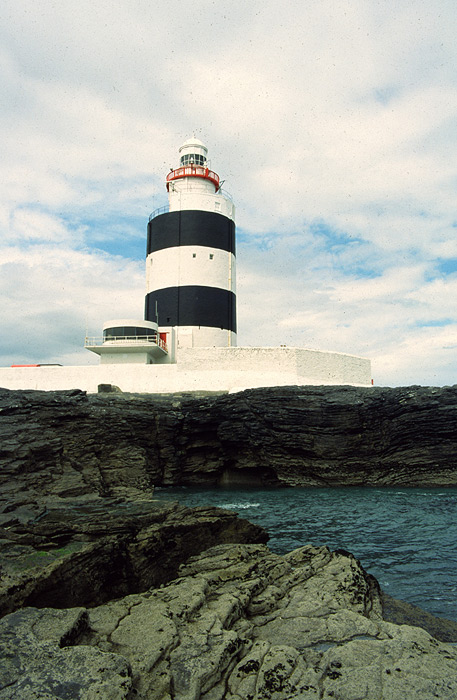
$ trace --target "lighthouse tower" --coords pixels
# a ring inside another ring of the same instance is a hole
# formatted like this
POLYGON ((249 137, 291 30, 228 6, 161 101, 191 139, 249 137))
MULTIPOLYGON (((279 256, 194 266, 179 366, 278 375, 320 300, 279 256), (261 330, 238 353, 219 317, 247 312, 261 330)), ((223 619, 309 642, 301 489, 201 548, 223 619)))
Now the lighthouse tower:
POLYGON ((166 178, 169 206, 151 213, 148 225, 146 271, 145 320, 157 324, 162 338, 166 333, 171 362, 176 361, 176 353, 180 348, 203 347, 228 347, 236 345, 235 244, 235 208, 230 196, 222 190, 219 176, 209 168, 206 146, 195 137, 186 141, 179 149, 179 167, 170 171, 166 178))

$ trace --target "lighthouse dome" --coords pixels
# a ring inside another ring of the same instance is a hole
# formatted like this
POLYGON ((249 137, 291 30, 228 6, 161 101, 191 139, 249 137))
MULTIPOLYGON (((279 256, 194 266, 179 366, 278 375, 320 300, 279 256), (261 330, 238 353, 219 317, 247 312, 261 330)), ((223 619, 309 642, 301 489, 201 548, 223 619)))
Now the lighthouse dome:
POLYGON ((180 157, 180 165, 183 166, 191 164, 198 165, 205 165, 206 163, 208 150, 201 140, 195 137, 193 137, 186 140, 179 149, 180 157))

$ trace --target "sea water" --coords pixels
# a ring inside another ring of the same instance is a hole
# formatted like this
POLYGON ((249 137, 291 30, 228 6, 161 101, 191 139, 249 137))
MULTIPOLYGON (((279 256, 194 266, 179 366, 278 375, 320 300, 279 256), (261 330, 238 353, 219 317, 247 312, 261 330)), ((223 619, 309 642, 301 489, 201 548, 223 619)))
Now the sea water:
POLYGON ((350 488, 218 489, 164 488, 155 490, 155 498, 162 500, 176 500, 187 506, 212 505, 235 511, 242 517, 265 528, 271 536, 268 545, 272 551, 281 554, 309 543, 347 550, 360 560, 365 569, 376 577, 384 591, 390 595, 416 605, 433 614, 457 621, 457 488, 439 489, 397 488, 350 488))

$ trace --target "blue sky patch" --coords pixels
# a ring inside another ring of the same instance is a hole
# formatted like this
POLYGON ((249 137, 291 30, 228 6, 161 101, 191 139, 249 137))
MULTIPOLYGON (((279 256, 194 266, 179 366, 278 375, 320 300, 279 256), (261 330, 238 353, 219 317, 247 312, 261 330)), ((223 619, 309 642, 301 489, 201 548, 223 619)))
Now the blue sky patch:
POLYGON ((423 321, 418 321, 414 324, 418 327, 441 327, 446 326, 455 322, 452 318, 445 318, 443 319, 430 319, 423 321))
POLYGON ((457 258, 449 258, 449 259, 437 261, 437 268, 439 272, 445 275, 449 275, 457 272, 457 258))

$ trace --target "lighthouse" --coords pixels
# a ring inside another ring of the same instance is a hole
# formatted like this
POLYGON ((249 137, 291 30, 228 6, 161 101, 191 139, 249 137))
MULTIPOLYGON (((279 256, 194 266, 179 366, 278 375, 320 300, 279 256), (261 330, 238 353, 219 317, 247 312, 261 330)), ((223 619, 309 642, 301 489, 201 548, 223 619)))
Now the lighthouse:
POLYGON ((171 168, 166 178, 166 186, 168 193, 168 207, 155 210, 149 217, 147 239, 145 321, 156 324, 162 337, 166 339, 172 362, 181 348, 236 347, 236 266, 235 243, 235 207, 229 194, 222 190, 219 175, 209 167, 207 147, 198 139, 194 137, 187 140, 179 149, 179 163, 176 168, 171 168))
MULTIPOLYGON (((100 356, 100 367, 87 367, 81 386, 92 392, 105 383, 130 392, 237 391, 244 388, 325 384, 371 385, 371 365, 368 359, 346 354, 283 345, 268 347, 237 347, 235 266, 235 208, 231 197, 222 187, 222 182, 208 160, 208 148, 193 136, 181 145, 177 161, 167 174, 165 183, 169 204, 150 214, 147 229, 145 319, 114 319, 104 322, 102 336, 85 338, 85 347, 100 356)), ((69 372, 55 388, 71 388, 75 373, 69 372)))

